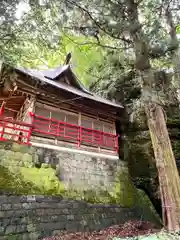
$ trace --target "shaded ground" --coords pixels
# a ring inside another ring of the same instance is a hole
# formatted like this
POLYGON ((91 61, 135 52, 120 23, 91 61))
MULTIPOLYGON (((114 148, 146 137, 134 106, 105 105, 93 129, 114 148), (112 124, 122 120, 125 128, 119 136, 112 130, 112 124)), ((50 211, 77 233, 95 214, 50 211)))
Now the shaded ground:
POLYGON ((77 232, 75 233, 71 233, 61 232, 63 233, 56 237, 43 238, 43 240, 110 240, 114 238, 112 237, 133 237, 141 235, 145 235, 159 232, 161 230, 156 228, 153 224, 149 222, 135 221, 130 221, 122 225, 116 225, 102 230, 98 232, 86 233, 77 232))

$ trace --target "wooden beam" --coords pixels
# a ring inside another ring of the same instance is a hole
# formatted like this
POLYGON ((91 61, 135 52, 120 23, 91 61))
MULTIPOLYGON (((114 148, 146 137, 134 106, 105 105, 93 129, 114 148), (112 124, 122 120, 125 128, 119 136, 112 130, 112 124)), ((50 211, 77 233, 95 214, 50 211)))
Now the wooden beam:
POLYGON ((0 100, 4 101, 12 99, 19 99, 20 97, 20 99, 25 97, 23 96, 12 96, 10 97, 0 97, 0 100))
POLYGON ((5 107, 5 110, 8 110, 12 112, 16 112, 17 113, 19 111, 9 108, 5 107))

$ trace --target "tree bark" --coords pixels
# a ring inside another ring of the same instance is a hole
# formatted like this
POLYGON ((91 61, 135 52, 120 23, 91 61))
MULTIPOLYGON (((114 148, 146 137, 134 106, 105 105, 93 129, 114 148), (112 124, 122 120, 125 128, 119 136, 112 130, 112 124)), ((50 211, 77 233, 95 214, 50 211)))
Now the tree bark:
POLYGON ((145 106, 145 110, 148 121, 148 125, 149 129, 155 156, 157 169, 158 171, 160 188, 161 198, 162 203, 163 221, 166 228, 170 231, 176 231, 180 229, 180 197, 179 176, 176 165, 175 158, 173 153, 169 136, 166 125, 164 114, 162 107, 156 104, 150 104, 145 106))
POLYGON ((175 47, 175 49, 171 52, 172 60, 174 71, 174 81, 173 83, 176 89, 177 100, 180 102, 180 88, 179 84, 180 78, 180 58, 179 47, 179 43, 176 32, 176 25, 173 20, 173 16, 169 5, 167 0, 167 2, 165 2, 166 7, 167 6, 165 10, 165 15, 168 27, 169 27, 169 33, 171 41, 171 45, 175 47))
POLYGON ((149 43, 147 37, 144 33, 138 17, 138 11, 136 2, 133 0, 126 0, 126 4, 128 12, 128 18, 130 26, 136 26, 136 31, 133 31, 132 27, 130 28, 129 33, 133 41, 136 59, 136 66, 137 72, 139 72, 142 78, 142 99, 145 107, 145 111, 147 118, 148 125, 151 137, 158 173, 160 187, 163 217, 164 225, 169 231, 173 231, 180 230, 180 187, 179 176, 169 136, 165 120, 163 109, 159 104, 160 100, 157 92, 155 88, 155 79, 154 72, 151 65, 148 52, 149 50, 149 43))

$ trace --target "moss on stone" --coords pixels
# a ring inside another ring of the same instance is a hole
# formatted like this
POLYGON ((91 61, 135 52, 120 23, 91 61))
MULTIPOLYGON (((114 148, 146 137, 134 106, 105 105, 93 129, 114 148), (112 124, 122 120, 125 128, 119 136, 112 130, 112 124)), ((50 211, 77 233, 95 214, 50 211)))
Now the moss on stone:
POLYGON ((26 168, 22 167, 18 169, 16 168, 7 168, 0 166, 0 190, 3 191, 9 191, 13 193, 22 194, 37 194, 54 195, 58 195, 63 194, 64 190, 64 186, 63 185, 58 179, 55 175, 52 169, 46 169, 26 168), (43 171, 46 170, 48 171, 43 171))
POLYGON ((73 188, 65 190, 63 196, 69 198, 71 198, 77 200, 83 200, 90 203, 94 204, 95 203, 115 203, 115 199, 110 195, 108 191, 103 191, 91 190, 93 189, 82 191, 84 190, 79 190, 73 188))
POLYGON ((71 189, 65 190, 64 185, 57 177, 57 170, 52 168, 47 164, 43 164, 41 168, 36 168, 34 162, 34 158, 37 163, 38 161, 37 157, 33 158, 31 154, 27 153, 9 151, 5 151, 1 148, 0 153, 1 158, 0 163, 2 167, 0 168, 1 178, 0 188, 7 191, 11 191, 16 193, 29 194, 62 195, 68 197, 81 200, 85 200, 91 203, 118 203, 122 206, 127 207, 133 206, 134 202, 134 189, 132 184, 129 178, 128 171, 123 170, 121 172, 121 168, 117 176, 113 192, 109 192, 108 190, 103 190, 95 191, 93 190, 83 191, 75 189, 71 189))
POLYGON ((155 210, 154 207, 149 198, 143 190, 137 189, 136 192, 136 203, 135 205, 141 212, 142 219, 144 216, 148 216, 148 219, 151 220, 153 221, 151 222, 157 222, 155 223, 160 224, 161 222, 161 220, 159 216, 155 210))
POLYGON ((0 191, 3 192, 8 192, 16 194, 29 194, 33 188, 35 191, 35 186, 28 182, 24 182, 21 175, 20 176, 18 172, 17 174, 17 168, 9 168, 2 166, 0 166, 0 191))
POLYGON ((62 194, 64 190, 64 186, 59 180, 56 176, 56 171, 48 166, 45 168, 36 168, 35 166, 38 162, 38 158, 36 154, 24 153, 23 151, 19 152, 17 150, 22 150, 20 145, 20 149, 18 144, 13 144, 12 151, 8 150, 0 149, 0 191, 9 191, 14 193, 23 194, 34 194, 57 195, 62 194))
POLYGON ((134 188, 130 180, 127 168, 120 167, 119 171, 117 175, 113 191, 110 192, 109 189, 96 191, 94 190, 89 190, 85 191, 74 189, 69 189, 65 190, 64 185, 57 177, 57 174, 60 170, 58 165, 55 170, 48 164, 42 164, 40 169, 35 167, 35 166, 39 161, 37 154, 31 152, 31 150, 27 149, 27 146, 23 146, 13 143, 11 150, 0 149, 0 166, 2 166, 0 170, 1 172, 1 182, 0 187, 1 189, 15 192, 25 194, 42 194, 61 195, 81 200, 82 199, 92 203, 118 203, 125 207, 129 207, 133 206, 134 202, 134 188))
POLYGON ((136 199, 135 197, 136 193, 136 189, 132 183, 130 179, 127 167, 120 167, 115 180, 114 188, 110 192, 108 189, 104 190, 100 190, 98 191, 93 189, 84 191, 75 189, 72 188, 67 190, 64 192, 64 196, 72 198, 79 200, 84 200, 91 203, 109 203, 118 204, 123 207, 133 207, 135 204, 136 199))
POLYGON ((135 203, 135 197, 136 191, 134 186, 132 182, 131 181, 129 174, 128 169, 124 167, 123 167, 119 169, 119 170, 116 177, 116 182, 114 187, 114 191, 111 194, 112 197, 116 200, 115 202, 119 203, 121 206, 126 207, 132 207, 135 203))
POLYGON ((66 189, 63 183, 59 181, 58 177, 60 169, 58 164, 54 170, 49 164, 42 164, 40 169, 35 167, 35 165, 40 162, 36 153, 31 153, 31 149, 25 152, 24 146, 22 147, 13 143, 13 147, 11 151, 0 148, 0 190, 16 194, 21 194, 30 195, 34 194, 51 195, 61 195, 65 197, 72 198, 78 200, 84 200, 91 203, 115 203, 120 205, 123 207, 131 207, 135 206, 135 202, 139 201, 138 206, 143 205, 143 209, 145 209, 143 214, 147 214, 152 213, 151 209, 147 209, 152 205, 148 203, 146 197, 135 188, 131 181, 128 170, 128 167, 123 165, 119 167, 115 181, 113 190, 108 189, 98 190, 86 190, 86 191, 74 189, 66 189))
MULTIPOLYGON (((101 190, 97 191, 91 190, 84 191, 75 189, 71 189, 65 190, 63 182, 60 182, 56 175, 56 169, 53 169, 48 165, 42 168, 35 168, 33 165, 33 158, 28 154, 23 154, 24 158, 20 165, 17 165, 17 159, 22 156, 21 153, 16 152, 15 156, 14 165, 11 157, 9 160, 6 155, 2 157, 8 159, 8 163, 9 165, 1 166, 4 161, 0 161, 1 164, 0 169, 1 178, 0 176, 0 188, 6 191, 11 191, 14 193, 30 194, 61 195, 72 198, 81 200, 85 200, 91 203, 118 203, 122 206, 127 207, 132 207, 134 203, 134 188, 129 178, 128 172, 123 170, 119 172, 117 176, 116 181, 113 192, 109 192, 108 190, 101 190)), ((8 158, 12 155, 8 153, 8 158)))
POLYGON ((51 168, 38 168, 40 169, 33 167, 35 168, 25 168, 21 167, 20 170, 21 175, 23 176, 23 180, 26 182, 29 182, 35 186, 39 189, 40 193, 50 193, 54 195, 61 194, 64 192, 64 186, 55 175, 55 170, 51 168))
POLYGON ((28 153, 24 153, 22 157, 22 161, 25 167, 30 168, 34 167, 34 163, 33 160, 32 155, 28 153))
POLYGON ((41 168, 47 168, 51 167, 51 165, 46 163, 43 163, 41 166, 41 168))
POLYGON ((26 145, 15 143, 13 143, 11 147, 11 150, 14 152, 28 153, 32 153, 32 152, 31 148, 26 145))

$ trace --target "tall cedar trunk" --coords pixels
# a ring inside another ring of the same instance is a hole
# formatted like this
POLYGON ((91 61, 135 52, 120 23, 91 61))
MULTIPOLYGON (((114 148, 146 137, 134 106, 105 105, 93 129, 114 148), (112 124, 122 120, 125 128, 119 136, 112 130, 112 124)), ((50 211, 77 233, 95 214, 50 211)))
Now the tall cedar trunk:
POLYGON ((179 43, 176 32, 176 25, 173 20, 173 16, 169 6, 168 2, 169 1, 165 2, 165 3, 167 7, 165 11, 165 13, 167 24, 169 28, 169 33, 171 40, 171 45, 173 49, 173 51, 171 51, 172 61, 174 69, 174 78, 175 82, 174 82, 176 89, 177 97, 177 99, 180 103, 180 90, 179 86, 180 76, 180 64, 179 47, 179 43))
POLYGON ((141 73, 142 79, 143 87, 143 94, 142 98, 144 99, 145 109, 146 114, 150 133, 155 157, 157 167, 158 171, 160 188, 161 192, 161 199, 163 210, 163 214, 164 226, 169 230, 180 230, 180 186, 179 177, 171 144, 168 133, 164 115, 162 107, 157 104, 159 100, 157 95, 154 90, 155 80, 154 74, 150 62, 148 51, 149 47, 149 43, 147 37, 144 33, 141 25, 139 21, 138 14, 137 3, 133 0, 126 0, 125 3, 127 8, 129 25, 129 33, 133 41, 136 59, 136 66, 137 72, 141 73))
POLYGON ((149 129, 153 146, 159 178, 160 189, 163 212, 163 221, 165 225, 169 231, 176 231, 180 229, 180 195, 179 180, 179 176, 176 165, 175 158, 173 153, 169 136, 167 129, 164 115, 162 107, 158 105, 154 104, 150 104, 145 107, 145 111, 147 116, 149 129))

